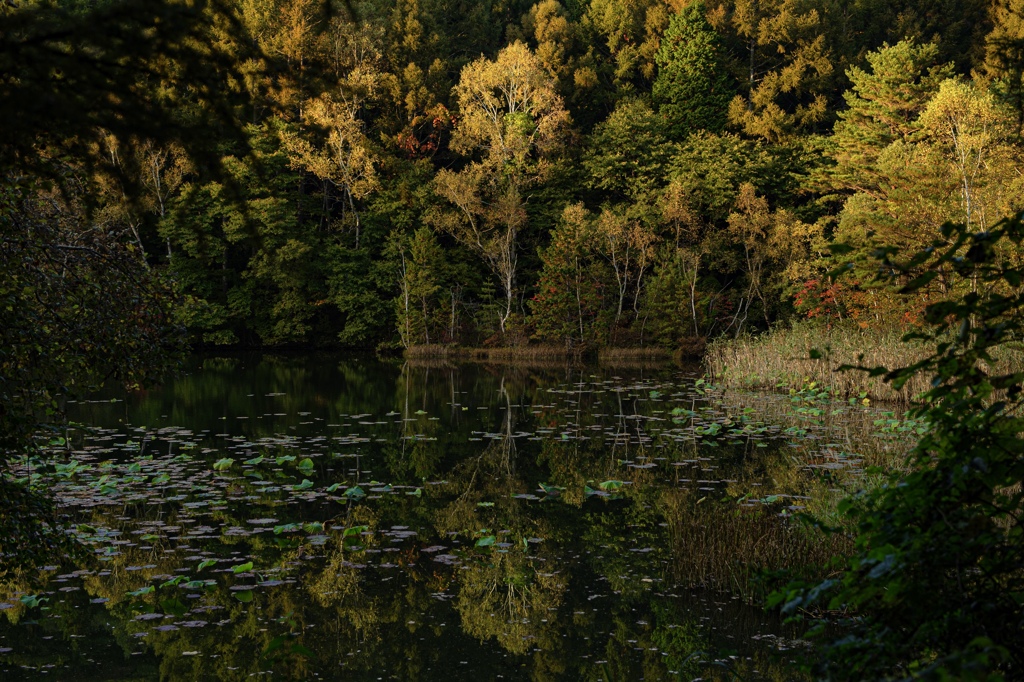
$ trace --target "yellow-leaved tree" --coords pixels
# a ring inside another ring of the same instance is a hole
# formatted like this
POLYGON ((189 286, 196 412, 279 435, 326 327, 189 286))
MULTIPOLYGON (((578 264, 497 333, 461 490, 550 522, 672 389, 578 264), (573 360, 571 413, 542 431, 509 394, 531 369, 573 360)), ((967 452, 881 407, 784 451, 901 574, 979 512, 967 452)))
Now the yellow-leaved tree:
POLYGON ((460 110, 450 148, 466 157, 467 165, 458 171, 444 169, 436 175, 434 190, 452 206, 433 211, 429 218, 437 227, 448 232, 480 256, 497 280, 504 296, 504 303, 498 315, 499 327, 503 335, 516 308, 517 290, 518 236, 528 221, 525 206, 530 188, 543 178, 570 122, 569 115, 555 89, 555 84, 538 59, 523 42, 516 42, 501 50, 494 61, 483 58, 464 66, 454 94, 460 110))

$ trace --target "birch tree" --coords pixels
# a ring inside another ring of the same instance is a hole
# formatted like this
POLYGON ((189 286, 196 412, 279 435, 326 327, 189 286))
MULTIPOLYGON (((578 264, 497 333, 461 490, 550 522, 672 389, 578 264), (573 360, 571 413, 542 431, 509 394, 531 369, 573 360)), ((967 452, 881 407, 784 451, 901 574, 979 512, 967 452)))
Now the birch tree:
POLYGON ((453 92, 461 113, 451 141, 451 149, 471 159, 461 171, 445 169, 436 174, 434 190, 450 204, 451 210, 437 211, 430 217, 436 226, 448 232, 480 256, 497 280, 504 297, 504 304, 498 320, 500 331, 505 334, 517 300, 518 241, 520 233, 527 223, 526 205, 531 187, 544 177, 551 156, 558 149, 562 135, 569 125, 569 117, 550 77, 534 54, 521 42, 515 42, 502 50, 494 61, 482 58, 465 66, 453 92))

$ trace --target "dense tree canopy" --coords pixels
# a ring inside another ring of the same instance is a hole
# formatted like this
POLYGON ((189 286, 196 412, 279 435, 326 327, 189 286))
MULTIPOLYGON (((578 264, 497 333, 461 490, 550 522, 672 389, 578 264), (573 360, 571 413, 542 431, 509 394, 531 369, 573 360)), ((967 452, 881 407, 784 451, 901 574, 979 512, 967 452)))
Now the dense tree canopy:
MULTIPOLYGON (((371 0, 334 6, 308 0, 244 1, 238 4, 172 3, 142 10, 126 5, 28 2, 5 5, 1 42, 6 180, 37 205, 49 181, 74 177, 80 189, 56 208, 66 220, 98 225, 174 290, 173 316, 195 344, 393 348, 421 344, 681 345, 798 316, 793 296, 822 280, 837 262, 825 246, 834 239, 857 246, 842 259, 861 263, 880 243, 923 244, 949 219, 982 229, 1018 208, 1021 9, 1011 0, 889 3, 622 0, 447 2, 436 0, 371 0), (589 285, 572 322, 550 307, 566 297, 569 274, 589 285)), ((865 320, 880 319, 882 308, 865 307, 864 283, 850 283, 835 310, 865 320)), ((912 320, 918 301, 885 298, 885 316, 912 320)))

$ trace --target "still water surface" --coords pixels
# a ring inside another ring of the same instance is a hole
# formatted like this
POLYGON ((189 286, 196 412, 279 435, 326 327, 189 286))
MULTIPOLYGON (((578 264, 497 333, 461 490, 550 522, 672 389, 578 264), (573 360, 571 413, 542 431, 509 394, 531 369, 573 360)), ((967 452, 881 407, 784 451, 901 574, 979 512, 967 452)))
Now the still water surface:
MULTIPOLYGON (((818 409, 787 397, 718 391, 679 368, 448 366, 322 356, 193 358, 184 375, 153 391, 114 392, 69 407, 75 427, 51 445, 49 459, 25 463, 24 473, 51 487, 96 559, 77 567, 49 567, 45 590, 8 586, 0 595, 0 676, 4 679, 279 679, 568 680, 793 679, 792 658, 801 645, 777 618, 743 601, 685 532, 687 510, 720 505, 722 524, 768 500, 773 520, 804 508, 804 483, 858 468, 850 433, 859 423, 876 424, 878 415, 862 407, 818 409), (779 461, 796 477, 781 480, 779 461)), ((725 569, 758 559, 755 545, 725 569)), ((715 534, 713 514, 699 524, 706 538, 715 534)))

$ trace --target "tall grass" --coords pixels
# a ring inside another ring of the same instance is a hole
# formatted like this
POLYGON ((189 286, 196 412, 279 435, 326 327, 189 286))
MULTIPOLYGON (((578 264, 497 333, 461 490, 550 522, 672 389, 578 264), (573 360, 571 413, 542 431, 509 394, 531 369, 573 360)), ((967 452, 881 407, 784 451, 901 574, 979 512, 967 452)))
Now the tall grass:
POLYGON ((839 371, 842 365, 880 366, 895 368, 910 365, 929 354, 929 348, 921 343, 903 342, 904 330, 895 327, 886 329, 861 329, 853 325, 840 325, 829 328, 819 324, 799 323, 789 328, 776 328, 760 335, 726 340, 718 340, 709 345, 705 358, 706 367, 716 383, 736 387, 760 389, 782 387, 799 387, 812 382, 844 397, 865 395, 873 399, 907 404, 929 387, 927 377, 917 376, 900 390, 896 390, 880 377, 870 377, 867 373, 855 370, 839 371), (812 348, 820 351, 822 357, 815 359, 811 357, 812 348))
POLYGON ((570 349, 562 345, 529 345, 490 347, 465 347, 454 345, 433 344, 412 346, 405 350, 405 358, 411 360, 424 360, 479 361, 505 363, 527 363, 553 361, 583 362, 597 360, 601 365, 620 366, 647 365, 672 359, 672 352, 668 349, 657 347, 607 347, 596 349, 592 347, 585 353, 581 352, 584 348, 570 349))
MULTIPOLYGON (((812 382, 842 397, 866 396, 872 399, 907 405, 931 386, 931 376, 916 374, 902 389, 896 390, 880 376, 872 377, 860 370, 838 370, 843 364, 894 369, 909 366, 935 351, 933 347, 919 341, 903 341, 907 329, 894 327, 883 329, 871 328, 863 329, 851 324, 828 327, 818 324, 798 323, 789 328, 775 328, 763 334, 735 339, 719 339, 709 345, 705 358, 705 367, 716 383, 731 387, 770 389, 782 387, 798 388, 812 382), (822 353, 820 358, 811 358, 812 348, 822 353)), ((1024 371, 1024 351, 1017 343, 997 347, 992 353, 998 372, 1024 371)))
POLYGON ((435 358, 502 361, 566 359, 576 357, 563 346, 551 345, 534 345, 502 346, 478 348, 450 345, 432 344, 411 346, 405 350, 404 354, 407 359, 435 358))

